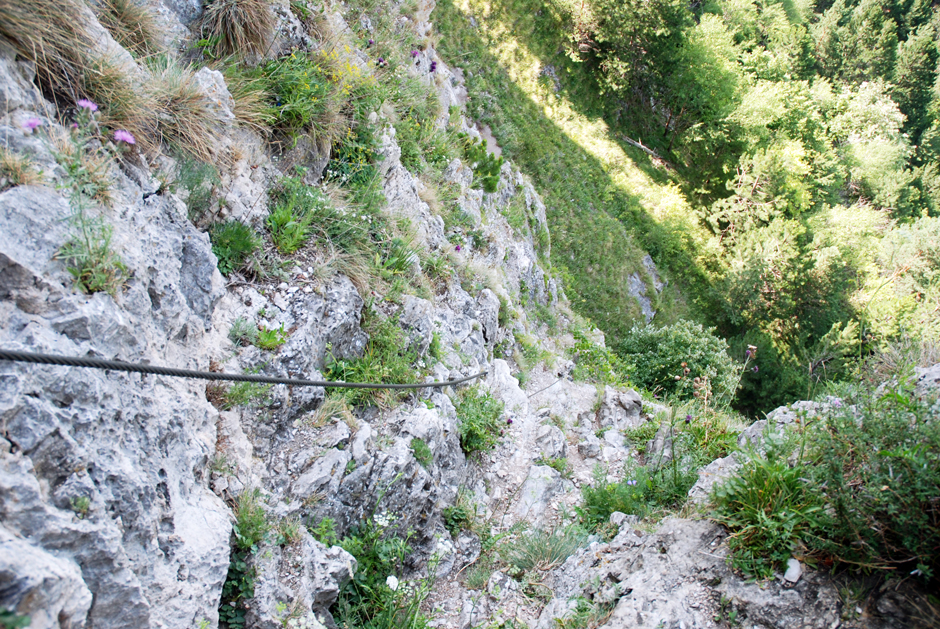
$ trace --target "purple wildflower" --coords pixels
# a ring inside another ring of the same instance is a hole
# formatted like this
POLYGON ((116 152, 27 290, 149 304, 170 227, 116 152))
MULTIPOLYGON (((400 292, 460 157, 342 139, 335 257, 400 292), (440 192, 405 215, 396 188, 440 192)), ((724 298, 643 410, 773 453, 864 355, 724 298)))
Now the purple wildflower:
POLYGON ((119 129, 114 132, 114 140, 117 142, 121 142, 132 145, 136 144, 134 136, 128 131, 121 129, 119 129))
POLYGON ((369 39, 368 42, 368 46, 371 47, 375 43, 373 39, 369 39))
POLYGON ((91 101, 87 99, 79 99, 76 104, 80 108, 84 109, 88 109, 89 111, 94 112, 98 110, 98 105, 91 101))
POLYGON ((462 248, 460 244, 456 245, 455 250, 459 252, 462 248))
POLYGON ((685 422, 686 424, 690 424, 692 420, 692 416, 689 414, 687 414, 685 418, 685 422))
POLYGON ((412 57, 415 58, 419 56, 420 52, 417 50, 412 50, 411 53, 412 57))
POLYGON ((437 62, 436 61, 432 61, 430 65, 430 72, 435 72, 437 66, 437 62))
POLYGON ((750 349, 747 349, 745 353, 746 358, 750 358, 752 355, 752 353, 750 349))
POLYGON ((637 481, 632 479, 625 482, 629 486, 635 486, 637 483, 637 481))
POLYGON ((836 408, 841 408, 842 406, 842 401, 838 399, 836 399, 832 401, 832 406, 836 408))
POLYGON ((22 125, 22 127, 30 132, 34 130, 39 126, 43 124, 41 120, 34 117, 29 117, 22 125))
POLYGON ((752 369, 753 374, 754 373, 758 373, 759 369, 758 366, 755 365, 752 369))
POLYGON ((511 425, 512 424, 512 420, 511 418, 507 418, 507 425, 511 425))
POLYGON ((79 125, 76 123, 72 123, 71 128, 74 129, 78 129, 79 125))

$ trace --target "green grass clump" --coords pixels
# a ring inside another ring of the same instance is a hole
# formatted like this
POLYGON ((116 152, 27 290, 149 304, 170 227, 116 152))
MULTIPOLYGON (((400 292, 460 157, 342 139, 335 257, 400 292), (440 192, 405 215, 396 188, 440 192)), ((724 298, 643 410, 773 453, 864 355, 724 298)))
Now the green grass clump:
POLYGON ((252 228, 238 221, 232 220, 216 225, 209 231, 213 254, 217 256, 219 269, 225 276, 243 268, 251 256, 259 250, 261 245, 259 237, 252 228))
POLYGON ((506 562, 519 574, 533 570, 546 571, 561 565, 564 561, 587 543, 589 538, 589 532, 577 525, 572 525, 560 530, 537 530, 520 535, 514 540, 507 543, 501 553, 506 562))
POLYGON ((130 276, 128 268, 111 246, 112 228, 97 217, 89 217, 79 211, 72 218, 73 227, 72 238, 58 252, 57 257, 65 261, 67 270, 73 277, 78 288, 85 293, 105 292, 114 296, 121 290, 130 276))
MULTIPOLYGON (((330 380, 340 380, 348 382, 404 383, 416 382, 420 375, 413 365, 418 358, 415 351, 411 349, 403 331, 394 321, 383 317, 371 310, 365 310, 363 328, 370 337, 363 357, 356 359, 330 360, 325 368, 325 376, 330 380)), ((382 406, 388 406, 402 398, 407 392, 387 390, 359 389, 342 389, 340 395, 352 406, 376 403, 382 406)))
POLYGON ((603 477, 595 478, 594 483, 590 485, 586 484, 582 486, 582 505, 575 509, 584 525, 592 530, 598 530, 606 526, 612 513, 618 512, 643 518, 649 511, 648 501, 649 479, 645 469, 639 467, 631 478, 615 483, 604 482, 603 477))
POLYGON ((243 629, 245 622, 247 601, 253 597, 256 574, 256 570, 250 564, 250 557, 270 533, 271 527, 258 490, 246 490, 239 497, 234 509, 236 520, 233 526, 233 543, 230 556, 230 562, 226 580, 223 585, 219 609, 219 618, 231 629, 243 629))
POLYGON ((475 452, 482 452, 492 449, 496 444, 503 431, 506 424, 502 419, 504 404, 495 398, 487 391, 478 387, 469 387, 458 394, 454 403, 460 423, 458 428, 461 446, 464 452, 469 455, 475 452))
POLYGON ((563 478, 567 479, 571 477, 571 467, 566 457, 546 459, 541 457, 536 459, 534 463, 536 465, 547 466, 559 472, 563 478))
POLYGON ((936 551, 940 543, 940 434, 933 400, 914 397, 898 387, 883 394, 865 393, 826 412, 802 417, 795 435, 788 439, 768 440, 765 454, 753 453, 735 476, 714 490, 715 518, 732 529, 733 565, 750 573, 765 577, 793 554, 856 569, 907 572, 927 581, 937 579, 940 560, 936 551), (788 460, 796 453, 797 461, 788 460))
POLYGON ((270 109, 277 123, 287 129, 298 131, 322 122, 330 107, 329 98, 333 90, 328 71, 322 62, 304 53, 300 52, 269 62, 262 67, 261 73, 269 91, 275 99, 270 109))
POLYGON ((412 438, 410 445, 412 451, 415 458, 424 468, 428 468, 433 463, 433 454, 430 448, 425 441, 419 438, 412 438))

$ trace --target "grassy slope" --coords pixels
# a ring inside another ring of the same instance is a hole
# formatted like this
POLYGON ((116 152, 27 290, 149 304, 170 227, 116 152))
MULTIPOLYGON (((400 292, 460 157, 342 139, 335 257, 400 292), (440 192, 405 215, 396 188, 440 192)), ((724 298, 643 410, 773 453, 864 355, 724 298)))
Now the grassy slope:
POLYGON ((531 4, 517 0, 440 0, 432 18, 443 35, 439 47, 444 58, 465 71, 471 99, 469 107, 472 117, 489 127, 508 156, 533 179, 547 205, 553 241, 553 263, 565 276, 565 286, 576 309, 615 338, 642 318, 635 301, 628 294, 628 275, 642 269, 641 259, 647 250, 672 282, 659 299, 656 323, 666 324, 681 316, 697 318, 708 288, 707 260, 714 255, 715 246, 698 227, 691 208, 668 171, 653 164, 650 156, 626 143, 606 125, 584 67, 571 62, 558 45, 564 41, 564 7, 545 6, 533 13, 531 4), (539 74, 548 65, 554 66, 562 87, 556 94, 552 78, 539 74))

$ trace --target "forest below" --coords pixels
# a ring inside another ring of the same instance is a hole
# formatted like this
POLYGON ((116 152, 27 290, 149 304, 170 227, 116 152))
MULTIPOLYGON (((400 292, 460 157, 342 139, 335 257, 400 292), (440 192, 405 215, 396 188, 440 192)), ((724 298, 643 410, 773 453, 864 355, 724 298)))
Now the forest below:
MULTIPOLYGON (((443 0, 434 15, 446 37, 440 48, 467 69, 471 113, 488 126, 510 157, 526 167, 546 192, 552 226, 552 259, 577 310, 606 331, 609 346, 627 362, 643 343, 642 318, 624 295, 625 278, 646 250, 670 279, 670 287, 656 298, 657 315, 650 325, 667 329, 691 320, 715 329, 739 364, 750 358, 735 405, 751 413, 824 391, 827 384, 856 379, 862 360, 875 354, 897 368, 899 357, 912 363, 933 359, 940 334, 940 91, 937 42, 940 17, 926 0, 819 0, 726 0, 690 3, 683 0, 553 0, 536 9, 518 0, 443 0), (621 156, 599 155, 583 132, 592 123, 621 156)), ((669 364, 657 373, 634 366, 631 378, 649 389, 675 390, 669 364)), ((705 344, 711 335, 694 333, 705 344)))

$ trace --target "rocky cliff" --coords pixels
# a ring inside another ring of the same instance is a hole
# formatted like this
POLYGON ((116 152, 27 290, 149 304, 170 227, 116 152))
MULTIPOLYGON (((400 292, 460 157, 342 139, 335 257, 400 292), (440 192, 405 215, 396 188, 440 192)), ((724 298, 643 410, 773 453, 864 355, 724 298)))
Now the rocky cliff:
MULTIPOLYGON (((332 625, 331 605, 360 566, 346 549, 316 540, 309 530, 329 520, 338 538, 377 516, 398 532, 411 532, 407 575, 438 578, 425 604, 434 626, 505 626, 510 621, 548 628, 577 611, 579 599, 612 605, 606 626, 670 627, 719 626, 726 608, 740 610, 754 627, 838 627, 844 603, 826 575, 811 573, 761 585, 746 582, 725 566, 727 532, 709 521, 670 519, 654 530, 639 530, 634 519, 615 513, 619 533, 607 544, 596 538, 548 572, 537 596, 498 570, 477 590, 463 580, 482 553, 479 535, 445 526, 444 510, 471 501, 474 514, 502 531, 551 528, 577 505, 581 488, 600 465, 610 481, 621 480, 625 463, 638 455, 621 431, 641 427, 663 409, 631 391, 576 382, 566 353, 572 316, 548 265, 548 227, 539 194, 511 163, 502 164, 494 193, 474 188, 474 169, 455 158, 442 173, 469 225, 448 227, 426 183, 403 164, 395 127, 381 107, 368 116, 379 140, 376 163, 385 200, 381 212, 411 230, 410 288, 420 284, 421 259, 439 255, 451 266, 427 291, 408 290, 392 299, 316 252, 286 260, 276 276, 221 275, 209 236, 189 219, 186 193, 162 184, 160 176, 177 159, 159 147, 107 162, 105 169, 111 199, 97 208, 127 272, 120 290, 87 294, 77 289, 61 251, 71 237, 74 198, 66 191, 72 180, 49 137, 68 132, 69 118, 42 90, 35 64, 0 40, 0 144, 42 169, 42 178, 0 191, 0 347, 207 370, 322 380, 329 364, 359 359, 371 347, 365 319, 392 322, 429 383, 486 371, 480 387, 503 405, 498 446, 480 456, 465 456, 453 388, 435 389, 353 408, 331 405, 323 388, 276 386, 260 394, 264 401, 240 406, 220 401, 220 390, 191 379, 0 362, 0 605, 35 628, 216 628, 233 555, 234 524, 240 496, 255 495, 270 518, 305 524, 282 539, 265 538, 251 556, 254 596, 239 602, 244 626, 270 629, 301 618, 309 626, 332 625), (241 343, 231 328, 253 320, 284 336, 273 350, 241 343), (523 211, 528 230, 509 224, 507 209, 523 211), (524 387, 517 378, 522 361, 533 362, 524 387), (550 463, 563 460, 571 467, 564 473, 550 463)), ((236 123, 235 104, 222 73, 205 67, 196 74, 200 91, 214 106, 219 142, 211 151, 220 175, 213 221, 237 219, 261 226, 270 213, 269 194, 288 156, 323 175, 328 148, 302 139, 286 151, 255 130, 236 123)), ((455 124, 472 139, 481 134, 459 111, 467 96, 457 73, 446 66, 426 40, 408 71, 434 91, 443 113, 438 125, 455 124)), ((323 37, 281 0, 271 3, 277 23, 267 58, 321 47, 323 37)), ((163 0, 154 6, 169 43, 194 40, 202 3, 163 0)), ((349 32, 341 5, 316 8, 333 33, 349 32)), ((426 38, 432 5, 420 4, 403 26, 426 38)), ((88 12, 100 50, 121 48, 88 12)), ((367 71, 375 64, 364 49, 347 49, 348 61, 367 71)))

